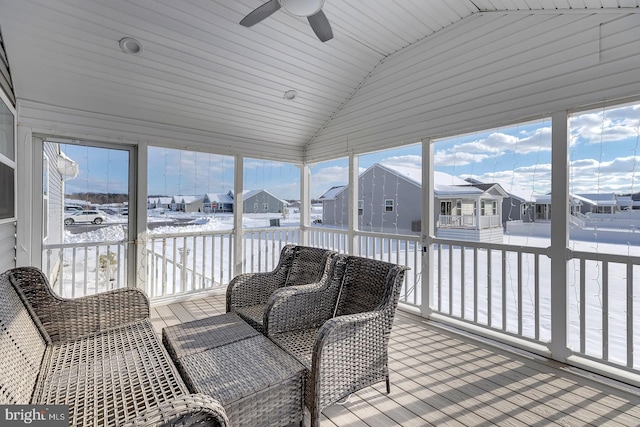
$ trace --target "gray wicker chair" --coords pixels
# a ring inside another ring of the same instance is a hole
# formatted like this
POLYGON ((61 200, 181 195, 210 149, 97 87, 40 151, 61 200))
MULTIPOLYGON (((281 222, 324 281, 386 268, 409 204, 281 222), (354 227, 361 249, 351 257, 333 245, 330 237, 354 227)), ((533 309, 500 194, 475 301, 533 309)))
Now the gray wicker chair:
POLYGON ((388 359, 388 342, 401 287, 407 267, 354 256, 337 255, 331 263, 328 274, 320 281, 312 285, 282 289, 275 292, 270 301, 265 318, 266 335, 282 348, 297 358, 307 369, 305 402, 311 414, 312 427, 318 426, 320 413, 324 408, 361 389, 381 381, 386 381, 387 393, 390 389, 388 359))
POLYGON ((7 405, 61 404, 69 406, 69 424, 75 426, 192 426, 228 426, 226 412, 218 402, 209 396, 201 394, 190 394, 149 321, 149 302, 142 292, 132 289, 121 289, 77 299, 62 299, 53 294, 45 276, 36 268, 26 267, 9 270, 0 275, 0 404, 7 405))
POLYGON ((251 273, 241 274, 233 278, 227 288, 226 301, 226 312, 235 312, 258 331, 264 332, 264 316, 266 307, 270 297, 274 291, 280 288, 317 282, 322 276, 330 259, 336 255, 335 251, 296 245, 285 245, 281 251, 278 265, 270 272, 251 273))

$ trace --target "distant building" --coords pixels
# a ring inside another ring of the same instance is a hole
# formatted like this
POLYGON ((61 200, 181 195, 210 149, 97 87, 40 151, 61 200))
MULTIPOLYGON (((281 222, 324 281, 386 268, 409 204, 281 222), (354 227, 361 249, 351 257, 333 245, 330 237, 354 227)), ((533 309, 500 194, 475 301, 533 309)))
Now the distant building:
POLYGON ((230 189, 230 192, 218 194, 208 193, 204 205, 204 212, 209 213, 217 213, 215 212, 230 213, 234 211, 234 204, 233 193, 230 189))
MULTIPOLYGON (((369 231, 409 233, 421 231, 422 194, 421 169, 376 163, 361 174, 358 179, 358 230, 369 231)), ((499 184, 491 184, 484 188, 479 188, 463 180, 445 173, 435 171, 434 176, 434 213, 436 220, 436 237, 466 240, 498 241, 502 243, 502 200, 507 194, 499 184)), ((348 186, 330 188, 321 198, 323 202, 323 224, 328 225, 347 226, 347 210, 348 186)))
POLYGON ((267 191, 265 190, 247 190, 242 193, 243 201, 243 213, 283 213, 284 209, 288 206, 287 202, 276 197, 267 191))
POLYGON ((207 197, 205 193, 201 195, 183 195, 173 196, 172 200, 171 209, 175 211, 188 212, 203 212, 205 203, 207 197))

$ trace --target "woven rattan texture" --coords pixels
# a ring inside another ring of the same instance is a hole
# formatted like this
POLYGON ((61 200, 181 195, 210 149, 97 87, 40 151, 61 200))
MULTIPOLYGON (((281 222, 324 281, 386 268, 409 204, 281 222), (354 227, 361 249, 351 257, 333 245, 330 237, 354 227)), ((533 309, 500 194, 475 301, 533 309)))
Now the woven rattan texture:
POLYGON ((292 288, 275 293, 266 314, 267 322, 266 327, 267 335, 285 350, 303 362, 308 369, 306 375, 305 402, 311 413, 312 427, 318 426, 320 413, 323 408, 356 391, 380 381, 389 380, 388 359, 388 341, 406 267, 384 262, 353 256, 349 256, 335 261, 333 273, 333 278, 326 283, 324 296, 331 299, 323 304, 333 305, 336 317, 323 310, 324 319, 311 312, 306 315, 295 304, 312 311, 317 306, 318 290, 312 287, 292 288), (338 293, 334 290, 339 282, 338 293), (321 324, 316 334, 317 323, 321 324), (288 330, 293 325, 297 328, 288 330), (310 342, 312 335, 315 341, 310 342), (335 269, 343 264, 343 268, 335 269))
POLYGON ((213 348, 229 344, 250 337, 260 335, 258 331, 250 326, 235 313, 228 313, 224 315, 210 317, 164 328, 162 333, 163 337, 163 343, 175 361, 188 355, 198 353, 213 348))
POLYGON ((93 425, 98 420, 109 420, 117 424, 136 416, 143 410, 150 407, 157 407, 161 402, 179 397, 188 393, 187 389, 163 347, 158 344, 158 339, 152 326, 148 320, 130 324, 114 330, 97 334, 84 338, 56 344, 50 349, 50 361, 45 372, 44 379, 38 386, 32 403, 63 404, 69 405, 70 422, 74 425, 93 425))
POLYGON ((281 251, 279 262, 275 269, 271 272, 244 274, 236 276, 230 283, 227 290, 227 311, 236 311, 248 322, 259 331, 264 332, 264 320, 265 309, 273 292, 283 287, 303 285, 314 283, 320 280, 326 269, 328 260, 336 254, 334 251, 302 246, 286 245, 281 251))
POLYGON ((10 282, 8 273, 3 273, 0 277, 0 404, 12 404, 25 403, 30 401, 46 348, 46 344, 27 310, 10 282))
POLYGON ((180 368, 191 391, 211 395, 222 403, 232 425, 245 426, 283 426, 302 420, 303 412, 302 390, 304 367, 293 358, 263 336, 259 335, 182 358, 179 362, 180 368))
POLYGON ((148 318, 138 318, 149 312, 148 301, 141 292, 132 290, 106 293, 73 300, 60 299, 53 295, 43 274, 35 268, 16 268, 0 274, 0 404, 63 404, 69 406, 70 425, 77 426, 160 426, 171 425, 228 426, 228 420, 222 406, 210 396, 188 394, 187 388, 154 331, 148 318), (128 303, 135 304, 135 308, 117 306, 128 303), (55 338, 52 342, 49 338, 49 330, 55 338), (47 307, 47 301, 56 307, 47 307), (42 312, 44 321, 39 317, 42 312))
POLYGON ((149 317, 149 306, 147 297, 141 292, 134 289, 120 289, 82 298, 70 299, 60 298, 52 292, 47 279, 40 270, 30 267, 22 267, 11 271, 12 280, 20 283, 20 287, 46 330, 52 341, 62 341, 109 329, 120 325, 149 317), (70 323, 68 319, 76 320, 70 323))

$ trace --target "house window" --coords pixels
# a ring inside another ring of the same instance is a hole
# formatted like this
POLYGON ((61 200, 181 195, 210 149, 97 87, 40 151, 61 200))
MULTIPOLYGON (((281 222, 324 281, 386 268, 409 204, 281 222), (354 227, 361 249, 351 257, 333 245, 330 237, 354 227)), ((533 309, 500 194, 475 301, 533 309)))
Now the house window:
POLYGON ((492 201, 492 213, 493 215, 497 215, 498 213, 497 208, 498 210, 498 202, 496 201, 492 201))
POLYGON ((269 209, 269 204, 267 203, 263 203, 263 211, 267 212, 269 209))
POLYGON ((485 202, 483 199, 480 203, 480 214, 481 216, 485 216, 486 215, 485 206, 485 202))
POLYGON ((521 213, 521 219, 524 219, 527 215, 527 205, 523 203, 523 204, 520 205, 521 213))
POLYGON ((394 210, 394 200, 392 199, 386 199, 385 202, 385 212, 393 212, 394 210))
POLYGON ((364 201, 362 200, 358 200, 358 215, 361 216, 363 215, 364 207, 364 201))
POLYGON ((254 212, 257 212, 258 210, 259 204, 256 202, 255 201, 253 208, 254 212))
POLYGON ((9 104, 0 89, 0 122, 0 220, 11 219, 15 217, 15 151, 14 136, 15 120, 13 111, 8 106, 9 104))

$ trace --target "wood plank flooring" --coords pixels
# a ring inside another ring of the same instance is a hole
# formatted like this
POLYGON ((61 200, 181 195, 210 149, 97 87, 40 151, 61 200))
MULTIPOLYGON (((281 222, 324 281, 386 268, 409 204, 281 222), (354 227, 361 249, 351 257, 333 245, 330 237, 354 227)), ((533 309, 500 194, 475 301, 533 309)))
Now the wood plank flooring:
MULTIPOLYGON (((384 383, 363 390, 351 396, 348 402, 342 405, 334 405, 324 410, 321 423, 322 427, 341 426, 373 426, 378 427, 401 426, 594 426, 640 426, 640 390, 581 373, 558 363, 459 334, 415 316, 400 312, 396 318, 390 344, 391 393, 386 395, 384 383)), ((225 295, 212 295, 177 303, 152 307, 152 321, 159 334, 163 327, 224 313, 225 309, 225 295)))

